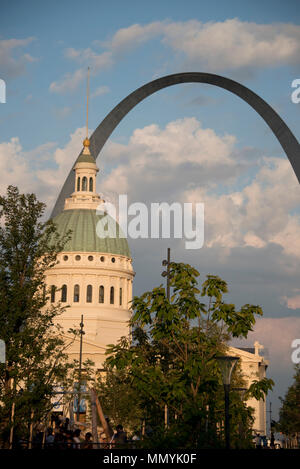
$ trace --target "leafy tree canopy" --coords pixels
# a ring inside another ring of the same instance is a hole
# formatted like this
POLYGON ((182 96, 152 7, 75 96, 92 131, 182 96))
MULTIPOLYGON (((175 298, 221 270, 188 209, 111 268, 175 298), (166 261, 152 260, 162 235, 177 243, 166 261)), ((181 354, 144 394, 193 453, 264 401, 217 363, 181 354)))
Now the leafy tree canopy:
MULTIPOLYGON (((179 263, 170 263, 170 284, 172 291, 170 302, 166 296, 165 289, 161 286, 134 298, 132 303, 133 315, 130 325, 132 332, 132 338, 122 338, 118 344, 110 346, 106 363, 108 369, 126 373, 131 385, 145 401, 144 414, 151 423, 155 425, 154 415, 160 413, 160 423, 163 411, 167 405, 172 422, 168 429, 182 434, 185 427, 187 440, 192 445, 208 444, 208 435, 213 438, 215 446, 224 419, 223 410, 224 399, 220 372, 216 360, 216 356, 226 354, 228 340, 232 337, 246 337, 255 323, 255 315, 263 315, 260 306, 246 304, 238 312, 234 305, 224 302, 224 294, 229 291, 226 282, 216 275, 208 275, 201 288, 197 287, 199 274, 196 269, 187 264, 179 263), (206 434, 205 443, 199 438, 206 434)), ((236 430, 238 418, 244 420, 245 428, 250 428, 251 413, 246 407, 240 397, 236 394, 231 407, 233 415, 236 415, 236 430)), ((247 394, 259 399, 273 386, 272 380, 265 380, 255 382, 247 394)), ((238 366, 233 376, 233 386, 240 388, 244 381, 238 366)))

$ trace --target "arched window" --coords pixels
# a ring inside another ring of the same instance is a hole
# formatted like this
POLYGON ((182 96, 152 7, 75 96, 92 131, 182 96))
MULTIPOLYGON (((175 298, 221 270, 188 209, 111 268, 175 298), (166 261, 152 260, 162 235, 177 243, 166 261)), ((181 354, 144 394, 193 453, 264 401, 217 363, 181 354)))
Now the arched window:
POLYGON ((85 177, 83 177, 82 182, 82 191, 87 191, 87 178, 85 177))
POLYGON ((67 300, 67 285, 64 284, 62 287, 61 294, 61 302, 66 302, 67 300))
POLYGON ((91 303, 92 301, 92 285, 88 285, 87 288, 87 294, 86 299, 87 303, 91 303))
POLYGON ((114 287, 111 287, 110 290, 110 304, 114 304, 114 287))
POLYGON ((54 285, 52 285, 51 288, 51 303, 54 303, 55 301, 56 286, 54 285))
POLYGON ((74 302, 79 302, 80 293, 80 289, 78 284, 77 283, 74 287, 74 302))
POLYGON ((119 293, 119 303, 121 307, 122 304, 122 288, 120 288, 119 293))
POLYGON ((93 192, 93 179, 94 178, 90 177, 89 182, 89 191, 92 192, 93 192))
POLYGON ((78 177, 77 180, 77 191, 80 191, 80 177, 78 177))
POLYGON ((99 303, 104 303, 104 286, 101 285, 99 288, 99 303))

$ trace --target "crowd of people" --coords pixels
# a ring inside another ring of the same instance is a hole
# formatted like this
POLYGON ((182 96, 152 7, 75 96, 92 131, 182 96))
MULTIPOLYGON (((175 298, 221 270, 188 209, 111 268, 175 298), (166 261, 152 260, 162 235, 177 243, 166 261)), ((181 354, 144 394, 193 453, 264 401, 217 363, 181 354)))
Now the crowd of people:
POLYGON ((279 445, 278 442, 275 441, 275 437, 273 432, 271 432, 271 436, 270 440, 268 440, 266 435, 261 435, 260 433, 256 433, 255 438, 255 445, 256 449, 278 449, 279 445))
POLYGON ((135 442, 140 439, 138 433, 135 433, 131 439, 129 440, 121 424, 117 425, 116 430, 111 438, 108 438, 106 433, 102 431, 98 442, 93 441, 91 432, 86 432, 84 436, 82 434, 83 432, 78 428, 73 431, 70 427, 70 422, 67 417, 63 422, 55 422, 55 428, 49 427, 47 430, 45 438, 37 433, 33 442, 33 447, 41 447, 41 445, 46 449, 92 449, 96 448, 101 449, 112 449, 112 448, 128 446, 128 443, 135 442), (41 442, 44 438, 44 443, 41 442))

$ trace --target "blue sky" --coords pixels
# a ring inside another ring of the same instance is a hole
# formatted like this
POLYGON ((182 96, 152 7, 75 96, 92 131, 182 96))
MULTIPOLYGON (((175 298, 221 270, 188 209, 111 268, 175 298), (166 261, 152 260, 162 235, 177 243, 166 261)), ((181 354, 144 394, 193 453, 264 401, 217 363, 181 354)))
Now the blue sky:
MULTIPOLYGON (((86 67, 91 66, 91 92, 89 126, 91 132, 115 105, 136 88, 160 76, 183 71, 203 71, 220 74, 236 80, 249 87, 267 101, 287 123, 300 141, 300 105, 291 102, 291 82, 300 76, 300 11, 296 1, 208 2, 192 1, 101 1, 23 2, 2 0, 1 8, 0 62, 0 75, 7 83, 7 104, 0 104, 0 188, 3 193, 8 183, 15 183, 24 191, 34 190, 47 204, 50 212, 63 182, 81 148, 85 122, 86 67)), ((214 273, 221 275, 230 284, 229 300, 241 304, 249 302, 262 305, 265 317, 250 340, 258 339, 269 348, 272 362, 269 371, 279 378, 273 402, 284 392, 292 376, 290 341, 300 336, 300 262, 299 184, 278 142, 261 118, 241 100, 227 92, 207 85, 190 84, 172 87, 155 94, 136 107, 117 128, 103 150, 99 163, 98 190, 109 198, 120 192, 127 193, 132 201, 204 201, 206 209, 206 243, 199 252, 187 252, 178 241, 130 241, 137 274, 135 281, 136 295, 160 282, 161 259, 170 244, 174 258, 194 264, 203 274, 214 273)))

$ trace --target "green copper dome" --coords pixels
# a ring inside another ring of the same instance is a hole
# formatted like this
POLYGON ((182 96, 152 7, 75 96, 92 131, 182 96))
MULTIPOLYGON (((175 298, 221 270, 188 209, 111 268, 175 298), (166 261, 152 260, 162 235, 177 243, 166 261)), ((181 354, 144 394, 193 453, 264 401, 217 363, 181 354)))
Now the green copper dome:
POLYGON ((83 252, 96 252, 116 254, 131 257, 127 239, 118 236, 122 231, 118 224, 108 215, 97 215, 96 210, 88 209, 73 209, 64 211, 52 219, 56 225, 58 233, 62 236, 70 230, 72 231, 71 238, 66 244, 64 248, 64 252, 80 251, 83 252), (109 236, 106 237, 97 235, 101 233, 106 234, 108 230, 109 236), (116 237, 113 230, 114 223, 116 223, 116 237), (112 224, 108 223, 109 227, 106 226, 107 218, 112 224), (96 231, 97 227, 98 234, 96 231))
POLYGON ((90 154, 85 154, 82 152, 79 156, 75 164, 79 163, 88 162, 86 163, 91 163, 95 164, 96 163, 94 157, 90 154))

